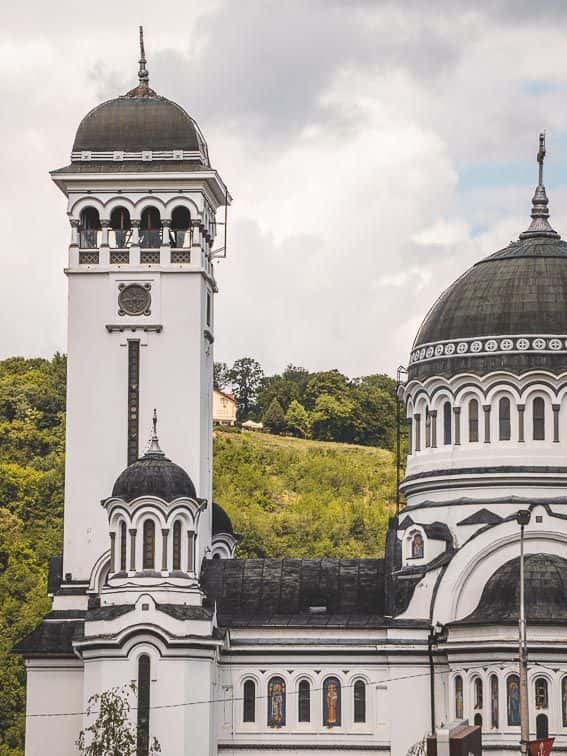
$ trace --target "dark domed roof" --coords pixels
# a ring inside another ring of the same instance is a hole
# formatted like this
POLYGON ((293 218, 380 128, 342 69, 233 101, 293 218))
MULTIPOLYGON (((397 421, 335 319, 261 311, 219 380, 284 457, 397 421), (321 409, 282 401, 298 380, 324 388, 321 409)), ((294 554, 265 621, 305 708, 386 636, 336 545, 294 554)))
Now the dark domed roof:
MULTIPOLYGON (((534 623, 560 623, 567 622, 567 560, 556 555, 546 554, 532 554, 525 557, 525 596, 527 621, 534 623)), ((519 612, 519 580, 520 558, 518 557, 501 566, 489 579, 484 589, 479 603, 473 613, 456 624, 470 624, 517 623, 519 612)))
POLYGON ((540 184, 534 194, 531 226, 518 240, 474 265, 442 294, 429 312, 420 328, 413 345, 409 371, 411 378, 423 378, 437 374, 451 375, 466 371, 482 373, 504 368, 520 372, 536 367, 559 371, 567 369, 567 245, 549 225, 546 189, 540 184))
POLYGON ((129 502, 141 496, 156 496, 168 502, 180 497, 197 498, 195 486, 185 470, 167 458, 161 450, 154 431, 150 447, 144 456, 126 468, 118 477, 113 487, 112 496, 129 502))
POLYGON ((146 96, 128 95, 107 101, 94 108, 83 119, 77 131, 72 152, 106 152, 117 151, 132 152, 173 150, 198 151, 205 146, 195 122, 184 109, 175 103, 148 90, 151 94, 146 96))
POLYGON ((213 514, 212 531, 213 535, 220 533, 226 533, 234 535, 234 532, 231 520, 227 513, 221 506, 214 502, 213 503, 213 514))

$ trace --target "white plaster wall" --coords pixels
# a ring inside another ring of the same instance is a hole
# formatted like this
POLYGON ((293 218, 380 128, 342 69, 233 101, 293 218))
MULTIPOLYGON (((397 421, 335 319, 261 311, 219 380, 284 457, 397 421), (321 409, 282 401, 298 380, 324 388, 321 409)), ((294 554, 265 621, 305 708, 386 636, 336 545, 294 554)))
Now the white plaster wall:
POLYGON ((27 661, 26 741, 25 756, 76 756, 77 752, 75 744, 81 730, 83 721, 81 715, 69 715, 83 710, 83 668, 79 661, 67 660, 55 661, 27 661), (58 714, 65 714, 65 716, 53 716, 58 714), (52 716, 36 716, 48 714, 52 716))

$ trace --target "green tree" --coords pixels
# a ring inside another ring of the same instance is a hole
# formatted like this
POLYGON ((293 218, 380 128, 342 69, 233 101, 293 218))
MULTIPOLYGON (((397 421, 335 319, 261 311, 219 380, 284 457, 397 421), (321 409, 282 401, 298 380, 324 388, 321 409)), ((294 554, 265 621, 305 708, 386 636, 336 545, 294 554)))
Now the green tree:
POLYGON ((263 416, 262 421, 265 427, 273 433, 280 434, 284 432, 286 425, 285 415, 282 407, 278 400, 274 398, 263 416))
MULTIPOLYGON (((130 705, 129 696, 136 693, 135 683, 129 685, 113 689, 92 695, 89 699, 86 713, 89 718, 96 713, 96 719, 80 733, 76 744, 83 756, 135 756, 137 749, 137 730, 130 720, 130 705)), ((161 748, 156 738, 152 738, 149 754, 161 753, 161 748)))
POLYGON ((319 440, 350 441, 353 434, 352 414, 355 406, 354 402, 346 394, 333 396, 328 394, 322 394, 317 397, 312 415, 312 431, 313 437, 319 440))
POLYGON ((223 362, 214 362, 213 371, 213 384, 215 389, 222 391, 228 386, 230 382, 229 377, 229 370, 227 364, 223 362))
POLYGON ((257 406, 259 414, 263 414, 270 405, 273 399, 277 399, 283 410, 286 411, 293 400, 299 399, 299 390, 297 384, 279 375, 272 376, 263 378, 257 396, 257 406))
POLYGON ((295 399, 291 401, 285 416, 285 421, 288 429, 295 435, 305 438, 309 436, 311 423, 309 414, 300 402, 295 399))
POLYGON ((249 357, 237 359, 228 373, 228 377, 233 389, 237 403, 239 420, 244 420, 248 418, 255 403, 257 393, 264 375, 263 371, 259 363, 255 360, 249 357))
POLYGON ((349 392, 349 386, 348 379, 337 370, 331 370, 313 374, 310 378, 305 389, 303 397, 303 403, 306 408, 310 410, 314 409, 318 398, 323 395, 346 398, 349 392))

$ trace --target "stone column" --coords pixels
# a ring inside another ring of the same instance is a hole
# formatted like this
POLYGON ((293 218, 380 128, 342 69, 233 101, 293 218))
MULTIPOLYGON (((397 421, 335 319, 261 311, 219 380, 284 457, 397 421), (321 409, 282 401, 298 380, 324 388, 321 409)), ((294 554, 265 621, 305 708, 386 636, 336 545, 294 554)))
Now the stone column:
POLYGON ((491 405, 483 405, 484 417, 484 423, 485 427, 484 440, 485 443, 491 443, 490 415, 491 411, 491 405))
POLYGON ((169 529, 162 529, 162 571, 168 571, 168 541, 169 529))
POLYGON ((137 529, 129 529, 130 539, 130 571, 136 571, 136 537, 137 529))
POLYGON ((517 404, 518 416, 518 442, 525 442, 524 428, 525 418, 525 404, 517 404))
POLYGON ((109 246, 109 235, 110 221, 106 219, 101 220, 101 232, 100 251, 99 264, 103 265, 107 265, 110 263, 109 246))
POLYGON ((140 219, 136 220, 131 220, 132 233, 130 243, 130 264, 140 265, 140 236, 139 232, 140 226, 140 219))
POLYGON ((454 421, 454 441, 455 445, 460 445, 461 441, 461 407, 453 407, 454 421))
POLYGON ((414 414, 415 436, 415 451, 418 452, 421 450, 421 417, 419 413, 414 414))
POLYGON ((111 573, 117 572, 115 561, 116 536, 116 532, 110 532, 110 569, 111 573))
POLYGON ((411 418, 407 418, 406 423, 407 421, 408 433, 408 456, 412 455, 413 445, 413 424, 411 418))
POLYGON ((70 220, 71 230, 71 247, 79 247, 79 224, 80 224, 79 220, 72 219, 70 220))
POLYGON ((170 236, 171 220, 165 218, 162 222, 162 242, 160 252, 160 264, 171 264, 171 252, 172 246, 170 236))
POLYGON ((195 541, 195 533, 191 531, 188 534, 188 540, 187 563, 187 572, 195 572, 195 567, 194 563, 195 559, 194 549, 195 541))

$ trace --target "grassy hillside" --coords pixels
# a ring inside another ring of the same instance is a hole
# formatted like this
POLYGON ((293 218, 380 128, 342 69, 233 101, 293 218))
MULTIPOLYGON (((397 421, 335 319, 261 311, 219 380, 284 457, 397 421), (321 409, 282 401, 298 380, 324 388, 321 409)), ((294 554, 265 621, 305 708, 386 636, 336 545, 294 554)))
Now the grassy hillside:
MULTIPOLYGON (((394 499, 394 467, 391 453, 371 447, 302 440, 277 436, 215 432, 214 497, 228 512, 237 531, 242 534, 238 556, 318 556, 367 557, 382 555, 387 521, 394 499)), ((51 360, 14 358, 0 362, 0 756, 23 756, 25 678, 22 660, 9 654, 13 644, 36 626, 49 608, 46 576, 47 558, 61 551, 62 541, 66 358, 58 355, 51 360)))
POLYGON ((393 513, 395 497, 395 472, 392 453, 372 447, 313 441, 253 433, 239 434, 215 431, 214 492, 215 500, 224 507, 231 517, 236 531, 242 535, 238 556, 297 557, 375 557, 383 553, 388 517, 393 513))

